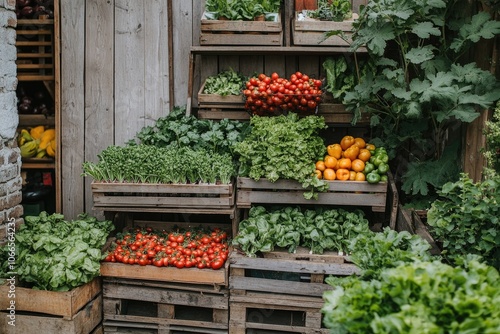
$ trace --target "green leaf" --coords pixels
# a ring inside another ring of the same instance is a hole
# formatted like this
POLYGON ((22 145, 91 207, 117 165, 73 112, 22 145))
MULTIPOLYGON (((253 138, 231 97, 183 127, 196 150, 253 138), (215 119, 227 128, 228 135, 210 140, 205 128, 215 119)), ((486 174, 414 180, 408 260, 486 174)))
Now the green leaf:
POLYGON ((428 21, 423 21, 425 22, 419 22, 412 26, 412 32, 422 39, 426 39, 430 37, 431 35, 435 36, 439 36, 441 35, 441 31, 436 27, 435 27, 433 23, 428 21))
POLYGON ((434 56, 433 52, 435 49, 435 47, 431 45, 425 45, 427 46, 420 47, 416 47, 411 49, 406 53, 405 58, 409 60, 411 63, 416 64, 420 64, 426 61, 431 60, 434 56))

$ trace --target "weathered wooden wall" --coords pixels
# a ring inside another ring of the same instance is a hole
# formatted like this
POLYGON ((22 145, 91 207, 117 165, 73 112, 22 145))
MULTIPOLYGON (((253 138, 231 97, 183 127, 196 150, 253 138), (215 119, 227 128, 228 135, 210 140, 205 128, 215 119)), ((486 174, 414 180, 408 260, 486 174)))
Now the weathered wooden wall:
POLYGON ((200 1, 166 0, 137 1, 133 0, 61 0, 61 132, 62 212, 70 219, 83 212, 93 213, 89 179, 81 177, 83 161, 97 161, 97 154, 110 145, 120 145, 131 139, 142 127, 152 124, 157 118, 168 114, 170 104, 184 105, 187 97, 187 77, 189 49, 192 43, 193 7, 197 7, 200 1), (173 29, 169 30, 168 13, 171 4, 173 29), (175 87, 169 86, 170 78, 174 78, 175 87))

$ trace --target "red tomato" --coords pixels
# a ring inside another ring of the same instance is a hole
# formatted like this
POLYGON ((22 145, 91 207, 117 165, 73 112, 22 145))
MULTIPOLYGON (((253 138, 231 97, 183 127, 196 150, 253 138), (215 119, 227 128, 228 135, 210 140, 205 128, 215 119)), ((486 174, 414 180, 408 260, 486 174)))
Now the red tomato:
POLYGON ((211 265, 211 268, 215 270, 219 269, 224 265, 224 261, 219 258, 214 258, 210 265, 211 265))

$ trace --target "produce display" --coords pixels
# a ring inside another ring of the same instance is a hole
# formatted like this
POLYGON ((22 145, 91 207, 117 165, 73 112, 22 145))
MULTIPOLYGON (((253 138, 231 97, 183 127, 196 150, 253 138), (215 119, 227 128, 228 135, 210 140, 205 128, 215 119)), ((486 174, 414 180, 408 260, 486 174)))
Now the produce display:
POLYGON ((53 104, 53 100, 51 96, 47 92, 45 88, 35 83, 28 85, 24 82, 20 82, 16 92, 18 103, 18 113, 24 115, 24 114, 35 115, 54 115, 53 104))
POLYGON ((223 96, 232 95, 241 95, 244 88, 245 88, 245 84, 248 78, 246 76, 242 75, 231 69, 221 72, 216 75, 207 77, 203 90, 203 94, 215 94, 223 96))
POLYGON ((110 146, 98 154, 98 163, 87 161, 83 163, 83 175, 92 177, 97 182, 125 182, 148 183, 206 183, 216 183, 229 184, 236 175, 236 168, 233 162, 233 157, 227 153, 218 153, 201 148, 196 149, 185 147, 161 147, 140 144, 142 145, 110 146))
POLYGON ((351 19, 353 16, 351 2, 351 0, 317 0, 317 4, 316 8, 303 8, 307 10, 301 13, 308 17, 313 18, 324 21, 332 21, 341 22, 345 20, 351 19))
POLYGON ((248 0, 244 1, 224 0, 206 0, 205 5, 206 11, 204 16, 208 19, 212 19, 216 20, 220 19, 231 20, 238 20, 249 21, 258 20, 257 18, 263 17, 270 20, 274 17, 269 13, 278 13, 280 10, 281 0, 248 0))
MULTIPOLYGON (((67 291, 89 282, 100 274, 100 262, 102 258, 101 249, 105 244, 109 234, 114 228, 112 221, 99 221, 95 218, 83 214, 79 216, 77 220, 65 220, 63 215, 57 213, 50 215, 43 211, 39 216, 26 216, 22 225, 15 235, 15 249, 16 255, 15 270, 20 281, 36 289, 58 291, 67 291)), ((7 260, 9 252, 7 245, 0 249, 2 278, 11 271, 7 260)))
POLYGON ((394 268, 386 269, 377 277, 367 281, 355 277, 345 280, 330 278, 325 279, 335 288, 324 294, 325 304, 323 308, 325 326, 335 333, 357 333, 361 334, 380 333, 498 333, 500 328, 500 275, 494 268, 481 263, 475 259, 467 259, 460 265, 453 267, 438 261, 418 261, 410 262, 394 268))
POLYGON ((144 228, 132 228, 124 233, 119 233, 105 255, 104 261, 143 266, 152 265, 157 267, 196 268, 202 269, 207 268, 216 270, 222 268, 227 260, 229 249, 227 232, 219 228, 209 229, 203 227, 186 230, 177 230, 171 231, 157 230, 148 227, 144 228))
POLYGON ((314 176, 315 170, 314 162, 325 154, 325 148, 323 140, 319 135, 319 131, 326 128, 324 118, 319 116, 308 116, 301 118, 293 112, 287 115, 281 115, 274 117, 253 116, 250 121, 251 130, 244 140, 236 145, 235 151, 239 156, 239 176, 249 177, 255 180, 266 178, 272 182, 281 179, 296 180, 302 184, 304 188, 311 187, 311 191, 305 192, 306 198, 312 198, 317 194, 313 191, 325 191, 329 185, 314 176))
POLYGON ((55 129, 46 127, 42 125, 31 128, 22 128, 19 133, 17 140, 20 150, 22 158, 54 158, 56 153, 56 134, 55 129))
POLYGON ((298 246, 308 247, 311 253, 321 254, 325 251, 350 252, 349 246, 353 239, 361 235, 373 235, 369 228, 369 223, 362 211, 356 210, 351 212, 343 209, 335 209, 321 208, 304 210, 298 207, 284 207, 268 209, 261 206, 254 206, 249 211, 249 217, 240 222, 238 234, 234 238, 232 243, 243 251, 247 256, 255 256, 259 252, 271 252, 277 247, 287 248, 290 253, 294 253, 298 246))
POLYGON ((322 80, 310 78, 307 74, 299 72, 292 74, 289 79, 280 77, 278 73, 274 72, 269 76, 263 73, 249 79, 246 84, 246 88, 243 93, 246 99, 245 104, 245 109, 256 115, 273 115, 280 114, 284 112, 300 112, 308 114, 313 114, 317 111, 317 106, 321 101, 322 89, 321 91, 322 80))
POLYGON ((341 139, 340 143, 331 144, 327 146, 327 153, 324 158, 317 160, 315 173, 318 178, 322 178, 329 181, 335 180, 348 181, 366 181, 372 184, 383 182, 387 182, 387 174, 389 171, 389 158, 387 152, 384 147, 376 147, 372 144, 366 142, 363 138, 346 135, 341 139))

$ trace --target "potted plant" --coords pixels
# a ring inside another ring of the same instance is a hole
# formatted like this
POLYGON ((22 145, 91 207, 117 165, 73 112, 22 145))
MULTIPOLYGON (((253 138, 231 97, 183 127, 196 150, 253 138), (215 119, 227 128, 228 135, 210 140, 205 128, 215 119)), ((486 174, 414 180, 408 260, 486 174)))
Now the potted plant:
POLYGON ((317 19, 325 21, 332 21, 341 22, 349 19, 353 17, 352 9, 350 0, 318 0, 317 10, 311 12, 310 16, 317 19))
POLYGON ((396 180, 401 181, 401 188, 406 196, 403 200, 410 201, 420 198, 429 204, 436 189, 448 182, 457 179, 460 171, 460 128, 462 124, 471 122, 479 116, 478 108, 489 108, 500 96, 499 83, 491 73, 478 68, 474 62, 463 62, 464 55, 480 38, 489 39, 500 33, 500 22, 492 20, 488 13, 480 12, 470 17, 461 17, 466 10, 458 10, 456 1, 404 2, 393 0, 372 0, 362 9, 358 20, 354 21, 354 32, 351 46, 353 51, 366 47, 369 58, 376 62, 375 72, 367 71, 352 91, 346 93, 343 103, 354 113, 354 124, 364 111, 370 114, 375 140, 387 147, 394 164, 391 169, 396 173, 396 180))

